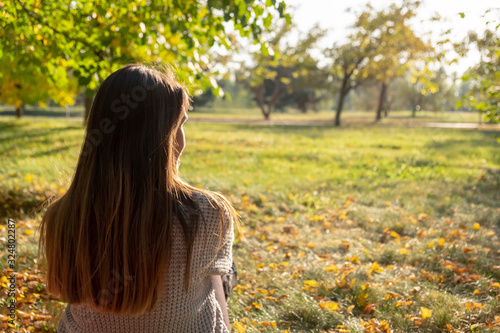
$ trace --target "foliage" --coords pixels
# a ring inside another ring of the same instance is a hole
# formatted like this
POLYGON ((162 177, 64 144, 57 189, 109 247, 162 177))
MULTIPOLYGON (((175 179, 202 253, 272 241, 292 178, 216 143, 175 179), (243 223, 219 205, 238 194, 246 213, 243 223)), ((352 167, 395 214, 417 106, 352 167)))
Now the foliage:
MULTIPOLYGON (((494 132, 376 126, 358 126, 333 131, 329 128, 249 126, 221 124, 187 123, 187 145, 180 168, 183 178, 191 184, 222 191, 235 205, 241 216, 243 237, 233 247, 233 255, 238 267, 238 284, 229 301, 230 318, 236 332, 275 332, 279 330, 314 332, 386 332, 390 330, 404 332, 473 331, 472 326, 483 332, 496 332, 500 326, 500 268, 498 264, 499 238, 497 232, 500 206, 498 170, 500 166, 494 132)), ((23 331, 44 332, 53 328, 65 306, 46 293, 43 267, 34 262, 37 251, 37 228, 43 209, 30 210, 48 199, 63 193, 73 172, 83 133, 82 129, 72 121, 42 118, 16 121, 4 117, 0 121, 0 149, 6 153, 0 169, 0 186, 2 215, 16 218, 18 270, 16 286, 18 317, 23 331)), ((7 290, 6 269, 0 275, 0 293, 7 290)), ((5 312, 1 312, 0 323, 7 330, 5 312)), ((6 257, 3 241, 0 251, 6 257)))
POLYGON ((421 1, 406 0, 399 4, 393 3, 385 9, 378 11, 368 3, 359 15, 353 26, 354 32, 349 36, 348 41, 344 45, 330 49, 330 55, 333 60, 332 72, 339 77, 340 87, 335 125, 340 125, 340 116, 343 106, 343 102, 348 93, 368 81, 380 81, 381 89, 377 111, 377 119, 379 119, 386 96, 387 85, 397 76, 405 75, 411 68, 414 78, 425 86, 421 92, 432 91, 436 89, 429 79, 430 71, 426 64, 433 56, 433 47, 415 34, 409 22, 416 14, 421 1))
POLYGON ((50 96, 54 101, 62 105, 72 104, 77 92, 77 85, 73 77, 67 73, 64 59, 58 57, 56 45, 43 37, 44 31, 40 26, 34 27, 32 32, 28 27, 30 23, 27 17, 9 11, 12 7, 12 3, 7 5, 0 1, 0 7, 2 14, 0 21, 0 37, 2 41, 0 45, 0 100, 11 105, 15 105, 18 112, 22 104, 29 104, 36 103, 43 106, 50 96))
POLYGON ((487 29, 481 37, 474 33, 469 33, 467 40, 469 47, 474 44, 482 57, 478 65, 472 67, 466 72, 462 78, 463 81, 471 81, 473 85, 467 94, 465 101, 461 101, 457 103, 457 108, 462 107, 464 104, 483 113, 485 119, 496 123, 500 122, 500 38, 498 29, 500 26, 498 24, 494 30, 487 29))
MULTIPOLYGON (((168 64, 174 66, 180 79, 194 89, 212 87, 215 93, 220 93, 215 77, 213 46, 221 46, 229 50, 234 48, 238 37, 225 27, 226 22, 232 22, 235 32, 244 38, 250 38, 257 43, 262 32, 270 29, 275 16, 285 17, 289 21, 285 1, 267 0, 238 0, 232 1, 212 0, 207 2, 191 1, 105 1, 86 0, 82 1, 66 1, 14 0, 5 3, 0 1, 2 16, 0 23, 1 51, 3 55, 1 66, 3 75, 8 64, 16 66, 17 78, 23 79, 30 75, 33 68, 41 68, 41 75, 55 82, 55 76, 69 69, 80 85, 87 88, 87 96, 91 96, 100 83, 111 73, 127 63, 134 61, 168 64), (58 68, 53 71, 46 67, 50 58, 58 68), (33 67, 25 66, 33 61, 33 67)), ((49 90, 51 98, 58 99, 49 90)))
POLYGON ((371 8, 368 4, 368 9, 359 16, 355 26, 361 28, 357 38, 369 39, 370 43, 374 48, 374 55, 368 58, 368 62, 365 76, 371 76, 381 83, 381 90, 377 112, 377 121, 385 103, 387 85, 397 76, 405 75, 407 71, 411 70, 413 83, 418 83, 423 86, 421 90, 422 94, 435 92, 438 88, 429 80, 432 73, 426 64, 433 58, 434 48, 419 37, 415 35, 409 21, 416 16, 420 1, 406 0, 400 5, 392 4, 387 9, 376 12, 370 12, 371 8))
POLYGON ((302 110, 307 109, 307 104, 315 101, 315 90, 326 87, 327 75, 318 65, 318 61, 309 54, 320 38, 324 36, 325 32, 317 27, 312 28, 305 37, 299 40, 296 45, 284 45, 284 39, 291 30, 291 26, 284 23, 268 41, 269 49, 252 52, 252 65, 243 64, 238 75, 238 80, 254 93, 255 100, 265 119, 269 119, 271 114, 278 105, 281 109, 288 103, 284 100, 297 103, 302 110))
POLYGON ((414 117, 418 110, 438 111, 447 111, 454 110, 456 102, 458 98, 454 93, 459 89, 452 79, 449 84, 449 76, 441 66, 438 70, 431 71, 423 78, 408 73, 404 76, 399 77, 394 79, 389 86, 386 102, 386 108, 390 110, 413 110, 414 117), (429 80, 423 83, 422 80, 429 80), (429 86, 433 89, 428 89, 429 86))

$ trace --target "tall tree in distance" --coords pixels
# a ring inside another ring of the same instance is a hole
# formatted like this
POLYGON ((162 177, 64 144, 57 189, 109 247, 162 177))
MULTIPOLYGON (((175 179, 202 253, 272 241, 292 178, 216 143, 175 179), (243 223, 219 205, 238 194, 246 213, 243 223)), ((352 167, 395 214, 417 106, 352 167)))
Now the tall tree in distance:
POLYGON ((367 5, 367 9, 359 16, 355 26, 360 28, 361 36, 366 33, 364 37, 369 39, 374 51, 368 59, 366 70, 379 82, 380 88, 376 114, 376 121, 381 119, 387 92, 388 85, 395 77, 405 75, 409 69, 417 65, 420 69, 413 72, 422 72, 417 76, 421 83, 431 83, 425 77, 429 72, 426 64, 434 59, 434 49, 430 42, 426 42, 416 35, 410 25, 410 20, 416 16, 421 1, 405 0, 400 4, 392 4, 386 9, 379 11, 374 11, 372 6, 367 5))

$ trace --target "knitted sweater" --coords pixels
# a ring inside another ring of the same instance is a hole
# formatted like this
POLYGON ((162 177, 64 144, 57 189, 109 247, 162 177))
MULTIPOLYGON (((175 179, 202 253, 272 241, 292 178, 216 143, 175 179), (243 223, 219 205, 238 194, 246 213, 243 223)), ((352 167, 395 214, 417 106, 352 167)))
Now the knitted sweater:
POLYGON ((229 333, 229 329, 225 325, 222 312, 212 287, 211 275, 224 275, 228 273, 232 263, 233 223, 226 211, 224 222, 224 242, 215 259, 216 251, 219 245, 220 221, 218 213, 204 196, 200 194, 195 194, 197 202, 202 212, 205 222, 201 219, 197 235, 193 248, 190 285, 187 294, 184 290, 184 276, 187 257, 182 229, 176 217, 173 225, 171 261, 165 283, 166 287, 156 306, 152 311, 136 317, 125 315, 101 313, 81 304, 77 305, 68 304, 57 326, 57 333, 116 333, 139 332, 143 333, 154 332, 174 332, 229 333))

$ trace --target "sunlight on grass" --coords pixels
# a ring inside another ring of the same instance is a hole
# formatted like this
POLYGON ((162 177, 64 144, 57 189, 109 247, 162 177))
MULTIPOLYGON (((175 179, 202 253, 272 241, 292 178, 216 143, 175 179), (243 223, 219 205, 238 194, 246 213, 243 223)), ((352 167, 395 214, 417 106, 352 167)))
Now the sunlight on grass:
MULTIPOLYGON (((187 142, 180 169, 183 177, 192 184, 223 192, 232 201, 240 214, 243 228, 232 250, 238 267, 238 284, 228 304, 234 332, 298 332, 386 332, 390 330, 405 332, 477 331, 494 332, 500 328, 500 170, 499 146, 494 132, 462 130, 392 127, 325 128, 187 123, 185 127, 187 142)), ((55 325, 64 305, 48 299, 40 272, 34 262, 38 237, 35 231, 47 199, 64 193, 70 181, 80 149, 83 132, 80 121, 45 119, 15 119, 0 118, 0 149, 2 153, 0 168, 0 209, 2 217, 16 219, 18 236, 19 275, 28 274, 29 280, 18 279, 24 295, 17 306, 27 313, 32 310, 39 316, 37 321, 20 315, 21 321, 41 332, 55 325)), ((2 238, 6 236, 6 227, 1 226, 2 238)), ((1 254, 6 258, 6 248, 0 247, 1 254)), ((6 259, 0 267, 5 269, 6 259)))

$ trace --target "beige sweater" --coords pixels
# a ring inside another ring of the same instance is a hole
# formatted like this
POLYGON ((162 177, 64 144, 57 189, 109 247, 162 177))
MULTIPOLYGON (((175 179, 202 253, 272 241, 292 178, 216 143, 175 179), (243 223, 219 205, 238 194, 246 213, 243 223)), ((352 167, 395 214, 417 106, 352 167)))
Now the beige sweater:
POLYGON ((215 261, 210 264, 215 255, 219 242, 219 217, 206 198, 200 194, 196 194, 197 201, 205 218, 205 223, 200 223, 199 232, 194 244, 191 273, 191 283, 187 294, 183 289, 186 258, 186 248, 180 223, 175 219, 173 231, 173 242, 171 264, 166 280, 165 294, 161 296, 157 305, 152 311, 136 317, 126 315, 108 314, 97 312, 83 305, 74 305, 68 304, 57 326, 57 333, 99 333, 156 332, 198 332, 202 333, 217 332, 229 333, 229 329, 225 325, 222 312, 212 287, 211 280, 211 275, 224 275, 228 273, 232 263, 233 224, 226 211, 226 217, 224 223, 226 235, 224 235, 225 243, 219 252, 215 261))

